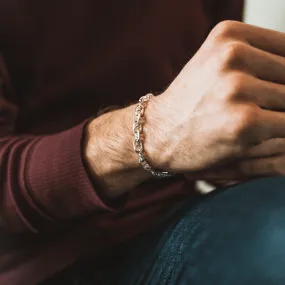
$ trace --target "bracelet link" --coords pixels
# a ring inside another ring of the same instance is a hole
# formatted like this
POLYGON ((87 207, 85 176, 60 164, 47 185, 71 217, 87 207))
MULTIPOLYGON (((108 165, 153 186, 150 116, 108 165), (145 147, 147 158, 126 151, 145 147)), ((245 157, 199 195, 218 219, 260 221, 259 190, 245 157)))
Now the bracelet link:
POLYGON ((156 170, 153 169, 148 162, 145 156, 144 155, 144 150, 142 138, 143 134, 144 113, 147 102, 155 95, 151 94, 146 94, 148 95, 142 96, 139 100, 139 102, 135 109, 135 117, 133 126, 134 136, 134 140, 133 144, 134 146, 134 150, 138 155, 139 159, 139 163, 142 167, 145 170, 149 172, 154 176, 157 178, 164 178, 171 177, 175 175, 174 173, 167 172, 163 172, 156 170))

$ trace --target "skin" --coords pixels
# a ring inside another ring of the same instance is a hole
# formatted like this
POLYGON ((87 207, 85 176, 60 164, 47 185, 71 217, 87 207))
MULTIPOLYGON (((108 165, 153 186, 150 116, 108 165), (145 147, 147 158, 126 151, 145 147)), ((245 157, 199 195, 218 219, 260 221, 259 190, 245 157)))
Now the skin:
MULTIPOLYGON (((285 115, 282 111, 285 107, 285 34, 231 21, 221 23, 215 27, 194 57, 189 61, 175 80, 163 93, 149 101, 145 114, 146 119, 143 131, 145 135, 144 146, 151 165, 158 169, 185 174, 188 179, 229 180, 247 180, 255 177, 281 175, 285 174, 285 115)), ((108 113, 90 122, 86 134, 84 155, 87 165, 91 173, 101 184, 105 195, 112 198, 132 190, 136 185, 152 177, 139 166, 137 156, 133 149, 133 133, 132 128, 135 105, 123 109, 108 113)))

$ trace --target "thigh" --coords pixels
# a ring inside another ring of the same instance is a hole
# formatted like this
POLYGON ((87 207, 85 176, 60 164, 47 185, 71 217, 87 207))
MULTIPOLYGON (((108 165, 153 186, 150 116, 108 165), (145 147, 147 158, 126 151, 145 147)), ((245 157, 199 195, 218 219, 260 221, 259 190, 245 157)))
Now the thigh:
POLYGON ((144 285, 171 284, 182 285, 186 284, 197 285, 210 285, 214 284, 225 285, 280 284, 285 284, 285 177, 258 180, 216 191, 197 202, 187 201, 164 223, 157 229, 139 238, 132 244, 127 247, 122 262, 123 266, 118 269, 115 284, 128 285, 144 285))

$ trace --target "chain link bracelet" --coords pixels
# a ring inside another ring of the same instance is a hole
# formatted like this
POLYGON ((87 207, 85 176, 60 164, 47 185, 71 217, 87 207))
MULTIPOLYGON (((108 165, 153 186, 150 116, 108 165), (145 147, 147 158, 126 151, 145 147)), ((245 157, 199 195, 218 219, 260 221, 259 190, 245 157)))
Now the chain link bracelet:
POLYGON ((144 119, 144 113, 147 102, 155 95, 151 94, 147 94, 139 99, 139 101, 135 109, 135 117, 133 126, 134 136, 134 151, 138 154, 139 160, 140 165, 144 168, 143 169, 151 173, 154 177, 159 178, 165 178, 174 176, 175 174, 173 173, 162 171, 155 170, 151 167, 146 158, 144 154, 144 150, 142 136, 143 127, 144 119))

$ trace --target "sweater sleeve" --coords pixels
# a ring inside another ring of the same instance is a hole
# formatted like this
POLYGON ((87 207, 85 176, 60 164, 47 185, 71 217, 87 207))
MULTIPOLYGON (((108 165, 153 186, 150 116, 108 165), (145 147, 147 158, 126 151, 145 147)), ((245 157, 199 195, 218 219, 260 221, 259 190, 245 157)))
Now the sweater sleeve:
POLYGON ((101 213, 109 209, 98 196, 85 169, 81 153, 81 145, 84 134, 85 122, 73 128, 54 135, 42 136, 18 136, 14 134, 14 127, 17 116, 17 105, 13 99, 13 92, 4 63, 0 56, 0 228, 8 232, 40 232, 57 228, 72 220, 94 212, 101 213))

